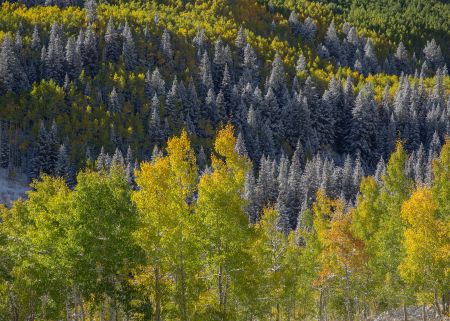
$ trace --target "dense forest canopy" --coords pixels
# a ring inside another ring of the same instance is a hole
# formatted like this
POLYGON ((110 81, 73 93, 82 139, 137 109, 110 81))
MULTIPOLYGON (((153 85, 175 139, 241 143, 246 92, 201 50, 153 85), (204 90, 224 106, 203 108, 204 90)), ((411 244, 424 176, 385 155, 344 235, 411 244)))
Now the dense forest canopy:
POLYGON ((380 313, 401 309, 407 318, 409 311, 421 305, 421 313, 435 321, 449 314, 450 218, 450 80, 447 67, 450 57, 449 4, 442 1, 357 0, 327 1, 260 0, 166 1, 23 0, 15 2, 1 1, 0 12, 0 186, 4 175, 10 182, 24 176, 30 190, 23 198, 0 206, 0 320, 184 320, 371 320, 380 313))

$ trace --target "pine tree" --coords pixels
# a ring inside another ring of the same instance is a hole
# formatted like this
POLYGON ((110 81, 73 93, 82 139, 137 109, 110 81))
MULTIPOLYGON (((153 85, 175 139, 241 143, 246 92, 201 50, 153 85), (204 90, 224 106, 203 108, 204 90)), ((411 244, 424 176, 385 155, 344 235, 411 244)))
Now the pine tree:
POLYGON ((382 156, 377 164, 376 169, 374 174, 374 178, 378 184, 381 184, 382 182, 382 178, 386 173, 386 165, 384 160, 382 156))
POLYGON ((300 22, 299 22, 297 13, 295 11, 291 11, 288 21, 290 27, 293 34, 295 35, 299 33, 300 29, 300 22))
POLYGON ((396 69, 399 74, 403 72, 408 73, 410 72, 410 68, 409 57, 403 42, 400 42, 397 47, 396 52, 394 56, 395 60, 395 65, 396 69))
POLYGON ((248 157, 247 149, 245 143, 243 134, 240 132, 237 137, 236 142, 235 150, 239 155, 248 157))
POLYGON ((211 70, 211 66, 209 58, 207 51, 204 51, 201 61, 200 68, 201 89, 200 91, 202 96, 206 96, 209 90, 213 88, 213 80, 211 70))
POLYGON ((128 23, 126 23, 124 29, 122 33, 123 40, 122 54, 124 62, 125 69, 129 72, 133 71, 135 67, 137 62, 137 58, 135 46, 131 30, 128 25, 128 23))
POLYGON ((67 43, 65 49, 66 50, 65 55, 65 63, 67 67, 67 75, 69 75, 71 79, 76 79, 79 75, 81 71, 82 67, 82 63, 80 54, 78 50, 77 51, 77 46, 75 38, 72 36, 67 39, 67 43))
POLYGON ((244 188, 244 198, 246 201, 245 210, 247 215, 249 219, 249 224, 256 224, 259 220, 260 217, 259 212, 259 208, 257 203, 256 194, 256 184, 254 175, 252 169, 247 173, 244 188))
POLYGON ((197 50, 197 58, 200 60, 202 57, 202 55, 205 51, 207 44, 207 39, 205 34, 205 30, 202 28, 198 28, 197 31, 197 33, 193 40, 193 44, 194 44, 197 50))
POLYGON ((298 59, 296 63, 296 72, 298 73, 303 72, 307 72, 307 67, 305 58, 303 54, 301 54, 298 59))
POLYGON ((40 49, 41 49, 41 43, 38 26, 36 24, 33 29, 32 37, 31 42, 31 48, 36 51, 40 49))
POLYGON ((364 162, 368 162, 373 161, 373 155, 374 149, 377 119, 375 112, 376 108, 376 104, 373 95, 374 95, 373 90, 368 84, 359 93, 355 101, 355 106, 352 111, 353 116, 352 125, 350 133, 351 141, 350 150, 354 155, 359 154, 364 162))
POLYGON ((368 39, 364 48, 364 69, 366 72, 366 74, 370 73, 374 73, 378 72, 379 67, 377 58, 375 53, 375 49, 373 43, 371 39, 368 39))
POLYGON ((114 86, 109 96, 109 100, 108 109, 111 113, 117 113, 121 112, 122 108, 121 109, 121 104, 119 96, 115 87, 114 86))
POLYGON ((330 54, 331 55, 337 59, 341 58, 341 46, 339 38, 338 38, 334 22, 334 20, 333 20, 328 27, 324 42, 324 44, 328 50, 330 54))
POLYGON ((120 55, 120 40, 119 35, 116 30, 114 26, 113 18, 111 17, 110 17, 107 25, 105 34, 104 38, 105 42, 104 53, 104 58, 108 61, 110 61, 116 63, 118 62, 120 55))
POLYGON ((63 178, 67 181, 69 180, 70 174, 70 167, 69 158, 67 152, 67 150, 64 144, 62 144, 59 149, 55 169, 55 175, 63 178))
POLYGON ((289 170, 288 181, 287 204, 290 227, 292 230, 296 229, 298 222, 297 223, 298 216, 301 206, 301 180, 303 164, 303 149, 299 141, 292 157, 291 164, 289 170))
POLYGON ((300 35, 305 41, 312 42, 316 39, 317 26, 313 20, 309 17, 307 17, 304 22, 300 29, 300 35))
POLYGON ((245 34, 244 29, 241 25, 240 28, 239 28, 235 42, 236 47, 241 51, 244 49, 247 43, 246 35, 245 34))
POLYGON ((8 136, 8 133, 6 129, 6 125, 2 124, 4 122, 0 122, 0 167, 4 168, 8 168, 10 160, 10 148, 8 136))
POLYGON ((337 109, 336 134, 336 142, 338 147, 338 151, 348 153, 351 139, 350 135, 352 119, 352 112, 354 104, 353 79, 349 76, 346 81, 346 83, 342 93, 343 97, 343 103, 340 109, 337 109))
POLYGON ((85 0, 84 9, 85 7, 86 15, 86 19, 88 23, 89 24, 90 24, 94 23, 97 19, 97 4, 96 0, 85 0))
POLYGON ((247 44, 244 49, 243 68, 243 72, 242 77, 244 85, 245 84, 249 83, 253 85, 256 85, 259 79, 258 68, 259 68, 258 61, 255 51, 251 45, 247 43, 247 44))
POLYGON ((152 74, 151 79, 151 83, 152 87, 156 92, 159 98, 165 96, 166 92, 165 85, 165 81, 162 76, 158 68, 155 68, 155 69, 152 74))
MULTIPOLYGON (((86 31, 86 34, 84 38, 82 54, 81 55, 84 69, 87 75, 92 77, 95 76, 99 68, 98 62, 97 41, 92 25, 89 25, 86 31)), ((91 1, 96 1, 94 0, 88 0, 91 1)))
POLYGON ((165 28, 161 37, 161 49, 166 58, 168 63, 171 64, 173 59, 173 54, 171 42, 171 39, 169 31, 166 29, 165 28))
POLYGON ((28 80, 26 75, 15 52, 14 46, 11 37, 7 34, 3 39, 1 46, 0 53, 0 90, 4 93, 8 91, 13 91, 17 92, 28 87, 28 80))
POLYGON ((428 67, 432 70, 437 70, 437 69, 442 67, 444 63, 444 61, 441 50, 440 46, 438 45, 434 39, 430 40, 432 41, 427 41, 427 43, 424 49, 423 50, 425 61, 428 67))
POLYGON ((286 84, 286 81, 284 67, 281 57, 277 52, 272 63, 272 69, 270 74, 269 81, 268 83, 270 87, 274 92, 277 98, 281 97, 282 92, 285 88, 286 84))
MULTIPOLYGON (((334 144, 336 134, 335 131, 335 126, 337 111, 334 109, 339 105, 335 105, 339 102, 337 101, 342 101, 342 95, 338 89, 341 84, 337 84, 332 86, 332 90, 326 90, 323 95, 321 103, 319 105, 319 109, 316 115, 314 126, 317 131, 319 142, 322 147, 335 145, 334 144)), ((342 102, 338 104, 342 107, 342 102)))
POLYGON ((65 73, 64 62, 65 57, 64 52, 62 41, 57 32, 57 28, 52 27, 49 44, 46 52, 45 63, 46 79, 53 79, 57 84, 62 85, 63 83, 65 73))
POLYGON ((174 124, 176 128, 178 126, 179 120, 177 117, 178 113, 180 109, 180 100, 178 92, 178 81, 176 76, 175 76, 170 90, 167 94, 166 96, 165 107, 165 111, 164 116, 168 117, 174 124))

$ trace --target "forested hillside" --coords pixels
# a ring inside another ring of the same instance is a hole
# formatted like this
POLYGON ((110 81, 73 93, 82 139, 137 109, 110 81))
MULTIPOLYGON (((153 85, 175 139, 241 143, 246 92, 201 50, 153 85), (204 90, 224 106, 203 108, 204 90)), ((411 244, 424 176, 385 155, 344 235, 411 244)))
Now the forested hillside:
POLYGON ((21 199, 0 207, 0 320, 278 320, 372 320, 375 315, 395 309, 405 309, 421 306, 431 320, 449 315, 450 285, 450 80, 446 64, 450 61, 449 4, 438 0, 273 1, 255 0, 176 1, 24 0, 0 4, 0 166, 4 178, 27 177, 31 190, 21 199))

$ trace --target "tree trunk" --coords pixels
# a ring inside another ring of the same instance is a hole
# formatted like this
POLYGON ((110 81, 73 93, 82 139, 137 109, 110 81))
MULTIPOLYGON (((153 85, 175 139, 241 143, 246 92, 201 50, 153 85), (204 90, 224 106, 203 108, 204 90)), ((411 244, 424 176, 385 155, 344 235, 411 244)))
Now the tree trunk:
POLYGON ((403 307, 404 321, 408 321, 407 309, 406 304, 405 302, 403 305, 403 307))
POLYGON ((422 307, 423 317, 423 321, 427 321, 426 305, 424 303, 422 307))
POLYGON ((155 275, 155 321, 161 321, 161 297, 160 278, 159 269, 157 266, 154 271, 155 275))
POLYGON ((321 287, 320 291, 319 304, 319 321, 324 321, 324 311, 323 307, 324 305, 323 301, 324 301, 323 289, 321 287))
POLYGON ((109 321, 117 321, 117 314, 115 300, 111 298, 110 297, 109 312, 109 321))
POLYGON ((19 313, 17 305, 14 294, 11 287, 11 285, 8 281, 8 301, 10 309, 10 313, 12 318, 11 320, 14 321, 19 321, 19 313))
POLYGON ((346 267, 345 278, 345 303, 347 311, 347 320, 349 321, 353 321, 353 316, 351 304, 350 295, 350 286, 348 269, 346 267))
POLYGON ((188 319, 187 303, 186 284, 186 279, 184 265, 184 260, 183 253, 181 259, 180 280, 180 304, 181 320, 183 321, 187 321, 188 319))
POLYGON ((438 314, 439 318, 442 318, 442 313, 439 302, 437 292, 438 291, 434 290, 434 304, 436 308, 436 310, 438 314))

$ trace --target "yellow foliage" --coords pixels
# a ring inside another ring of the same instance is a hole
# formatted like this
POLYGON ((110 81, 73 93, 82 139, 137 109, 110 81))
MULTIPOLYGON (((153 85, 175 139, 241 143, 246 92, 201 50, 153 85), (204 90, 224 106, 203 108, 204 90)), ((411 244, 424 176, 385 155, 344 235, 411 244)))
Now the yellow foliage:
POLYGON ((406 256, 399 267, 402 277, 410 283, 415 285, 425 292, 431 292, 436 291, 443 287, 445 288, 445 284, 449 284, 450 260, 450 222, 448 220, 437 218, 437 206, 433 199, 432 191, 426 187, 418 187, 408 200, 403 203, 401 211, 402 218, 406 221, 407 227, 404 233, 404 239, 403 243, 406 251, 406 256))

